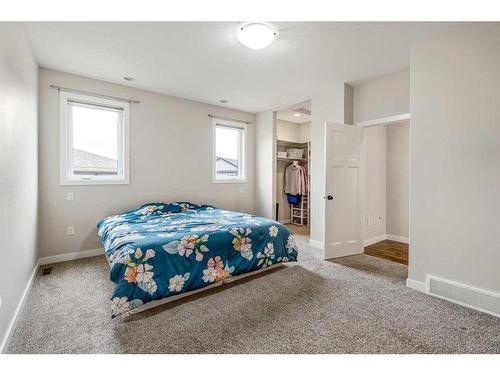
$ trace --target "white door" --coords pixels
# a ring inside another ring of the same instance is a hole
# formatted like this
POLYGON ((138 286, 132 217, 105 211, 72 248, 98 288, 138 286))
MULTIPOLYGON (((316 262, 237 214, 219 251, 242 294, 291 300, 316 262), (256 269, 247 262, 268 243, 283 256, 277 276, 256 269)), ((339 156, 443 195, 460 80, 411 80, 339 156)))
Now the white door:
POLYGON ((325 126, 325 175, 325 237, 324 258, 327 259, 363 253, 363 205, 362 201, 363 197, 361 190, 363 186, 361 166, 363 147, 363 135, 362 128, 351 125, 335 124, 327 122, 325 126))

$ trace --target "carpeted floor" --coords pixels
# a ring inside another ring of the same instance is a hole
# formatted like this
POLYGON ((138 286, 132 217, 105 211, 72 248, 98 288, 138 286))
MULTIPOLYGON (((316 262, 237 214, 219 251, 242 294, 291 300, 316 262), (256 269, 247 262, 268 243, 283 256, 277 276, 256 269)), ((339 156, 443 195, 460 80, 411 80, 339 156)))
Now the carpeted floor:
POLYGON ((500 319, 413 291, 405 287, 407 268, 403 265, 365 255, 344 258, 333 261, 322 261, 319 251, 307 246, 306 237, 300 236, 300 263, 285 267, 145 312, 127 322, 111 321, 108 301, 113 285, 108 279, 108 267, 104 257, 89 258, 55 265, 52 274, 37 278, 8 348, 9 353, 500 353, 500 319))

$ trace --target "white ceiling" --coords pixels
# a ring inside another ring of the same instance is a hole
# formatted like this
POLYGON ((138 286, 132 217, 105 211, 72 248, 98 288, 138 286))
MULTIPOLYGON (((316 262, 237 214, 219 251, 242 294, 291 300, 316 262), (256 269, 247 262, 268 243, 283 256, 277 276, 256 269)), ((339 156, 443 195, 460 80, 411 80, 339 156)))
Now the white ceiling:
POLYGON ((311 121, 311 102, 309 101, 296 104, 288 108, 283 110, 277 111, 277 117, 278 119, 299 124, 306 123, 311 121), (300 116, 295 116, 298 114, 300 116))
POLYGON ((444 23, 405 23, 381 22, 377 23, 301 22, 276 22, 271 24, 279 30, 279 36, 271 46, 261 50, 250 50, 237 41, 235 31, 240 22, 165 22, 149 23, 77 22, 69 23, 28 23, 28 28, 37 59, 41 66, 203 102, 221 105, 219 99, 229 100, 224 106, 251 112, 259 112, 310 98, 313 93, 327 89, 332 82, 354 82, 397 71, 409 67, 409 53, 411 44, 448 25, 444 23), (123 76, 136 77, 134 82, 123 81, 123 76))
POLYGON ((278 111, 277 113, 277 117, 278 119, 286 121, 300 124, 310 122, 310 115, 302 114, 298 117, 297 117, 293 115, 297 112, 290 110, 287 110, 283 111, 278 111))

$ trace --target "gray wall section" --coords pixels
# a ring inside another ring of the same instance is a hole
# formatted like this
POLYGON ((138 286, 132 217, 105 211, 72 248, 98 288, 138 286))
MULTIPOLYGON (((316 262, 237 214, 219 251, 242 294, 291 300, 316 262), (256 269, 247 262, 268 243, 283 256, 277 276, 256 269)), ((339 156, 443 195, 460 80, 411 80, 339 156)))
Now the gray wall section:
POLYGON ((409 174, 410 138, 410 125, 408 121, 401 124, 396 124, 387 126, 387 202, 386 212, 387 220, 386 226, 387 234, 404 237, 408 238, 409 226, 409 174))
POLYGON ((37 113, 38 68, 24 25, 19 23, 0 23, 0 169, 1 173, 0 196, 0 257, 2 261, 2 269, 0 273, 0 296, 1 300, 0 317, 0 347, 4 344, 7 332, 38 259, 37 248, 38 168, 38 136, 37 113))
POLYGON ((255 163, 256 167, 255 190, 255 211, 257 215, 269 218, 274 220, 275 214, 275 186, 276 182, 275 175, 275 164, 277 125, 277 121, 276 112, 270 111, 266 111, 256 115, 255 128, 255 163))
POLYGON ((373 126, 365 128, 365 182, 366 186, 365 191, 365 206, 364 239, 368 240, 387 235, 386 221, 387 196, 387 126, 373 126))
POLYGON ((311 212, 310 235, 310 239, 318 245, 324 243, 325 225, 325 205, 324 201, 325 189, 325 121, 329 121, 334 123, 343 124, 345 117, 345 88, 344 83, 335 83, 329 90, 313 95, 311 99, 311 157, 310 164, 311 168, 310 195, 311 212))
POLYGON ((347 124, 354 124, 353 113, 353 98, 354 90, 353 86, 352 86, 348 84, 344 84, 344 123, 347 124))
POLYGON ((410 112, 410 70, 405 70, 393 74, 387 75, 360 83, 354 86, 353 101, 353 120, 354 124, 363 121, 371 120, 410 112))
POLYGON ((433 275, 500 293, 500 105, 500 23, 463 23, 444 30, 431 39, 413 47, 411 55, 411 107, 412 111, 411 138, 410 247, 409 278, 424 283, 426 275, 433 275))
POLYGON ((247 113, 132 88, 46 69, 40 69, 40 245, 42 256, 47 256, 88 250, 102 247, 96 231, 96 224, 101 218, 128 210, 146 202, 182 200, 210 204, 223 208, 254 213, 254 114, 247 113), (57 90, 49 88, 50 84, 121 97, 139 100, 140 104, 132 104, 130 112, 130 185, 75 186, 59 186, 59 95, 57 90), (212 184, 212 120, 207 114, 249 121, 247 136, 247 184, 212 184), (67 225, 74 225, 75 236, 66 235, 67 225), (66 201, 66 194, 70 191, 74 192, 74 201, 66 201))

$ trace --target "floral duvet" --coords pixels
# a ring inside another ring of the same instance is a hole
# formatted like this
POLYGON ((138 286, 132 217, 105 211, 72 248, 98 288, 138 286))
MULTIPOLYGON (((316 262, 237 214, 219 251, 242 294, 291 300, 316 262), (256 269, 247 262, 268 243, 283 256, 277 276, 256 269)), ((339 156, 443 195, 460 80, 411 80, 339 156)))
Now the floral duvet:
POLYGON ((111 299, 112 317, 125 316, 132 310, 146 303, 204 287, 231 277, 264 268, 277 263, 296 261, 297 255, 297 246, 294 237, 289 229, 274 221, 248 214, 228 211, 205 205, 200 206, 186 202, 174 203, 147 203, 131 211, 105 218, 98 223, 98 233, 104 245, 106 256, 111 266, 110 277, 116 286, 111 299))

